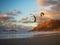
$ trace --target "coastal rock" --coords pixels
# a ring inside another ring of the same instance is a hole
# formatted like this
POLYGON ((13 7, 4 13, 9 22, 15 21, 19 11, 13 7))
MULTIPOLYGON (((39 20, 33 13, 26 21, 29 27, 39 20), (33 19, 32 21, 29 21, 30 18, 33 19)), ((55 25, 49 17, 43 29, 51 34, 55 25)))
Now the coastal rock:
POLYGON ((37 27, 36 27, 31 31, 60 31, 60 20, 47 20, 49 21, 45 21, 37 25, 37 27))

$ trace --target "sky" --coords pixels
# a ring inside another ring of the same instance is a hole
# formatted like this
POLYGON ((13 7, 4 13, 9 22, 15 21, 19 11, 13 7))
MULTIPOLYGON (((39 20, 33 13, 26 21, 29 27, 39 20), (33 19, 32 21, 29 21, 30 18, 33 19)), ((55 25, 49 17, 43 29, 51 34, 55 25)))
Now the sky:
MULTIPOLYGON (((16 20, 21 20, 21 18, 24 18, 26 15, 27 17, 31 18, 31 15, 30 14, 35 12, 32 12, 32 10, 36 10, 38 12, 39 10, 42 10, 40 9, 41 7, 40 7, 37 5, 36 0, 0 0, 0 13, 5 13, 5 12, 8 12, 8 13, 13 11, 16 10, 16 11, 21 11, 21 14, 17 14, 17 16, 15 17, 16 20)), ((46 9, 49 9, 49 7, 45 6, 46 9)), ((36 12, 35 13, 36 13, 36 12)))
POLYGON ((56 20, 60 20, 60 0, 37 0, 38 5, 41 6, 46 7, 44 6, 49 6, 50 8, 49 10, 48 8, 43 10, 44 14, 45 12, 45 17, 48 18, 56 20))
MULTIPOLYGON (((0 15, 6 15, 6 14, 3 13, 7 13, 7 15, 15 15, 16 14, 16 16, 14 18, 19 21, 19 20, 22 20, 23 17, 25 19, 24 17, 29 17, 29 19, 31 19, 31 16, 30 13, 32 13, 34 10, 40 10, 40 8, 38 7, 38 5, 36 4, 36 0, 0 0, 0 15), (18 14, 17 12, 20 11, 21 12, 21 14, 20 13, 18 14), (14 11, 14 12, 13 11, 14 11), (17 13, 17 14, 16 13, 17 13)), ((23 23, 18 23, 18 24, 21 24, 25 26, 28 26, 29 25, 29 26, 33 26, 33 27, 36 26, 37 24, 34 23, 34 24, 32 24, 30 23, 30 24, 26 24, 27 23, 23 24, 23 23)))
MULTIPOLYGON (((42 11, 45 13, 45 17, 44 15, 42 18, 38 16, 41 14, 37 14, 36 16, 37 20, 42 21, 42 20, 53 19, 60 19, 60 0, 0 0, 0 15, 2 15, 6 16, 2 18, 4 18, 9 17, 5 15, 7 15, 16 16, 14 18, 17 20, 23 20, 31 19, 32 18, 30 14, 33 13, 34 14, 38 13, 42 11)), ((1 19, 2 16, 0 16, 1 19)), ((29 22, 31 20, 27 21, 29 22)))
POLYGON ((36 0, 0 0, 0 13, 6 12, 10 12, 14 10, 21 11, 22 14, 17 14, 17 16, 15 18, 18 20, 22 18, 24 16, 29 16, 27 17, 31 16, 28 14, 30 14, 32 10, 39 10, 39 9, 36 3, 36 0))

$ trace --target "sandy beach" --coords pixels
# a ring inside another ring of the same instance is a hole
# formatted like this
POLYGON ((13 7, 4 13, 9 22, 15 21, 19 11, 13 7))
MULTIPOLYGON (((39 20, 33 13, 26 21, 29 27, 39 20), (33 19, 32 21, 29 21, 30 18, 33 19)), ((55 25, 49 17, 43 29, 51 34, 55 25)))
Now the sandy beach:
POLYGON ((38 36, 30 38, 24 38, 20 39, 20 38, 8 39, 0 39, 0 45, 60 45, 60 33, 55 33, 57 34, 52 34, 49 36, 38 36))

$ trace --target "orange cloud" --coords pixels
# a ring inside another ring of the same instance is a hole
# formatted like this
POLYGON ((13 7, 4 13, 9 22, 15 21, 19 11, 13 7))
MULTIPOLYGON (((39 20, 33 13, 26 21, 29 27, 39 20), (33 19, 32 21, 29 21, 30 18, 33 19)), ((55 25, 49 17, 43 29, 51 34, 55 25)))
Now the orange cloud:
POLYGON ((37 0, 37 4, 41 6, 46 6, 55 4, 59 2, 58 0, 37 0))
POLYGON ((37 0, 37 4, 41 6, 46 6, 47 4, 45 0, 37 0))
POLYGON ((7 20, 13 17, 9 17, 9 16, 5 14, 0 16, 0 20, 7 20))
POLYGON ((45 17, 52 19, 60 19, 59 16, 60 18, 60 0, 37 0, 38 5, 41 6, 51 6, 50 9, 51 10, 46 9, 42 10, 45 14, 45 17))

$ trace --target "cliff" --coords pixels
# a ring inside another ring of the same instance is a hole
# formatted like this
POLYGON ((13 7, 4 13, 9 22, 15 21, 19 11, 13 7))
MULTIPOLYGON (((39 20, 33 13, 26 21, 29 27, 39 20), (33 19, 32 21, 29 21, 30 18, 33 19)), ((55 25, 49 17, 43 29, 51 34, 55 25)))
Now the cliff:
POLYGON ((39 24, 37 24, 39 25, 32 30, 33 31, 60 31, 60 20, 47 20, 49 21, 45 21, 39 24))

